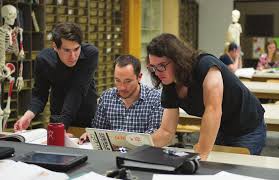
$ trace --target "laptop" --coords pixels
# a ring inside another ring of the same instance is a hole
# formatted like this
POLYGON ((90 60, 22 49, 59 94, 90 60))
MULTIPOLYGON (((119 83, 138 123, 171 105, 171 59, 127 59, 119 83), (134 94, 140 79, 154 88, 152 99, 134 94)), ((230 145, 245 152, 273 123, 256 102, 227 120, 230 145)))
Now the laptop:
POLYGON ((152 139, 150 134, 143 133, 139 133, 123 131, 110 130, 104 129, 90 128, 86 128, 86 132, 89 134, 89 138, 92 145, 93 149, 98 150, 116 151, 125 152, 127 151, 143 145, 147 145, 154 146, 152 139))

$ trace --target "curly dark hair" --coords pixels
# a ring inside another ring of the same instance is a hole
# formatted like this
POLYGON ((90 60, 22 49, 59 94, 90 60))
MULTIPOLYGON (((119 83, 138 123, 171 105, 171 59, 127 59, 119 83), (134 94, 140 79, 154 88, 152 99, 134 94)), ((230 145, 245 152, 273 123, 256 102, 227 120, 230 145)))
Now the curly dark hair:
MULTIPOLYGON (((162 34, 152 39, 150 43, 149 43, 147 47, 147 51, 146 64, 149 65, 150 63, 149 59, 149 55, 153 55, 159 57, 166 57, 170 59, 174 64, 175 72, 175 78, 177 83, 179 84, 188 85, 191 83, 192 79, 192 73, 193 65, 196 61, 197 57, 200 53, 200 51, 194 49, 189 45, 187 43, 180 40, 175 36, 171 34, 165 33, 162 34)), ((155 75, 155 71, 151 74, 152 82, 155 87, 158 88, 161 83, 160 79, 155 75)))

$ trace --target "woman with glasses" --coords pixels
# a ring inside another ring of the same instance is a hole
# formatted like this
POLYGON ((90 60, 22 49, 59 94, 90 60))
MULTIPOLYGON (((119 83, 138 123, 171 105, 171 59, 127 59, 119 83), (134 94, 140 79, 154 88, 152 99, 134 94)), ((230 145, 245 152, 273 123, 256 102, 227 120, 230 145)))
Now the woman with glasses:
POLYGON ((195 149, 201 156, 202 160, 206 160, 214 144, 249 148, 251 154, 260 154, 265 143, 266 135, 266 127, 263 120, 264 110, 257 98, 253 95, 250 92, 241 82, 219 59, 212 55, 203 53, 190 47, 171 34, 162 34, 152 40, 147 47, 147 56, 146 61, 155 87, 162 85, 163 89, 161 99, 161 103, 164 108, 161 126, 152 136, 155 146, 165 146, 170 142, 175 134, 179 116, 179 108, 185 110, 188 114, 202 117, 202 120, 199 139, 195 149))

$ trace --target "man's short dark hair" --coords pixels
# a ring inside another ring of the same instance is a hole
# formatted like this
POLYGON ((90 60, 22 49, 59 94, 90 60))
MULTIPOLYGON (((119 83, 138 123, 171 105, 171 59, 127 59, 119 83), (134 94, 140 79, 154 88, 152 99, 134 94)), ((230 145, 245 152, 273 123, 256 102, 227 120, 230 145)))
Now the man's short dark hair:
POLYGON ((66 22, 68 23, 60 23, 55 26, 52 32, 52 41, 55 42, 57 48, 60 48, 62 44, 62 40, 61 39, 69 40, 70 41, 74 41, 80 44, 81 44, 83 39, 82 38, 82 31, 79 25, 74 23, 70 23, 66 22))
POLYGON ((238 49, 238 45, 235 43, 233 42, 229 44, 228 49, 229 53, 231 51, 237 50, 235 49, 238 49))
POLYGON ((131 55, 121 55, 115 59, 114 64, 114 69, 116 65, 120 67, 124 67, 130 64, 132 65, 134 70, 134 73, 137 77, 140 73, 141 71, 141 65, 140 60, 135 57, 131 55))

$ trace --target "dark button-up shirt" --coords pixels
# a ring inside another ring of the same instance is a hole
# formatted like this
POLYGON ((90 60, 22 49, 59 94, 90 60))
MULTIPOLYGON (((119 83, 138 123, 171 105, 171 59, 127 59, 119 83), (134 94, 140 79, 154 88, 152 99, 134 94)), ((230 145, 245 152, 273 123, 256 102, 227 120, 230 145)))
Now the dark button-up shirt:
POLYGON ((29 109, 36 114, 42 112, 46 104, 50 91, 50 110, 52 115, 54 115, 53 121, 63 122, 66 128, 70 126, 88 127, 95 113, 97 96, 96 92, 94 76, 97 67, 98 59, 98 51, 96 47, 88 44, 81 44, 81 52, 77 64, 73 67, 67 67, 60 59, 57 53, 53 49, 49 48, 42 50, 36 58, 35 72, 35 81, 31 102, 29 109))

